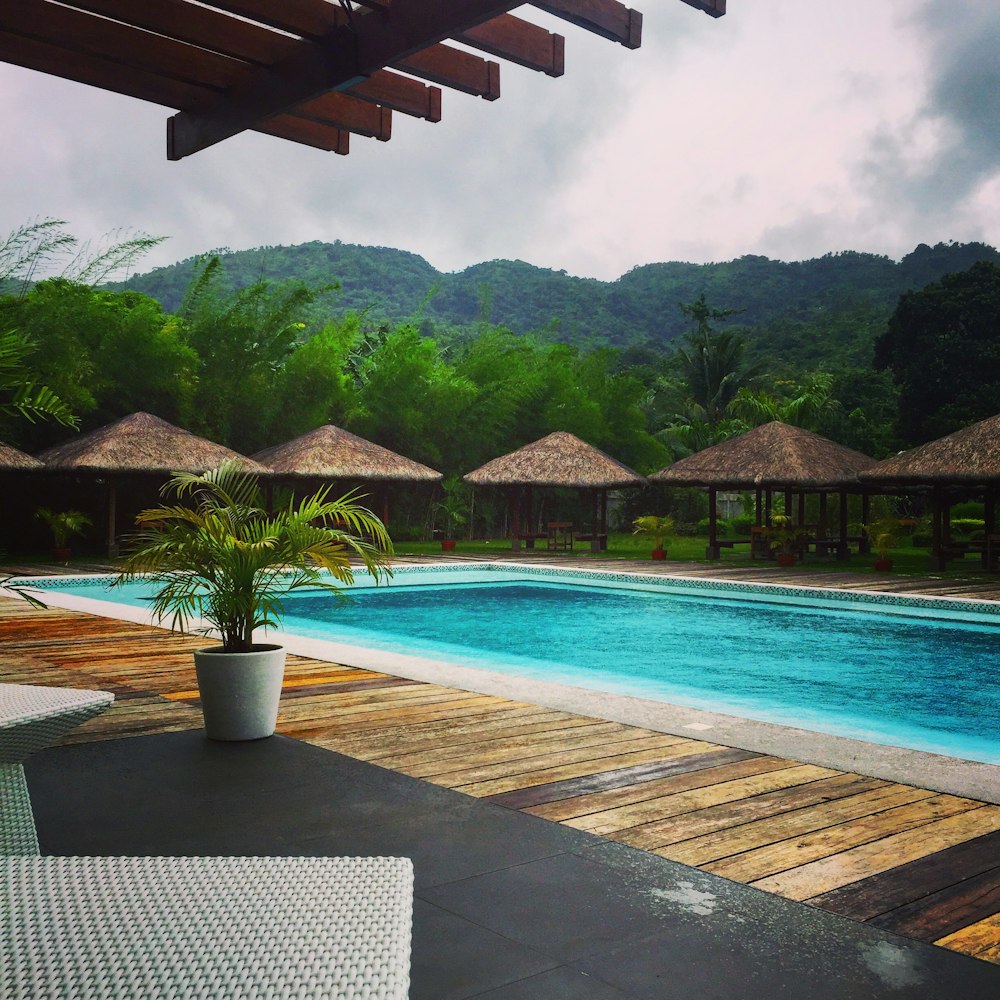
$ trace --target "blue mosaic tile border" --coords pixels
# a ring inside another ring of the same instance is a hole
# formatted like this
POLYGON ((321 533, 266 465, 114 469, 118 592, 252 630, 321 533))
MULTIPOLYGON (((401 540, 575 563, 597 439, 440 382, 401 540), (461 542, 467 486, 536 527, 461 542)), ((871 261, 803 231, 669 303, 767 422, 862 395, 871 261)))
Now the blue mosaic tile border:
MULTIPOLYGON (((413 574, 446 576, 461 572, 501 573, 529 577, 593 582, 599 584, 621 584, 693 594, 706 593, 751 599, 767 602, 847 607, 852 605, 870 608, 948 617, 984 617, 1000 624, 1000 602, 831 589, 708 579, 696 579, 658 574, 497 562, 458 564, 403 564, 392 567, 394 576, 413 574)), ((23 586, 43 590, 57 591, 71 580, 73 587, 104 588, 115 577, 103 576, 17 578, 7 582, 9 586, 23 586)), ((355 579, 370 575, 365 567, 355 569, 355 579)))

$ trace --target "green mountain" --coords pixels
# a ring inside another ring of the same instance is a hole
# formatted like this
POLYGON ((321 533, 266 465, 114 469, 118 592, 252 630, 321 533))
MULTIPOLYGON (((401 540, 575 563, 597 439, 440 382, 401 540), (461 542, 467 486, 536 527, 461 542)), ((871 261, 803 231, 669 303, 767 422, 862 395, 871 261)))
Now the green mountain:
MULTIPOLYGON (((740 310, 726 326, 745 334, 753 351, 802 368, 830 361, 868 365, 874 338, 881 332, 900 295, 984 260, 1000 263, 999 251, 982 243, 920 245, 898 262, 882 255, 845 251, 806 261, 786 262, 748 255, 729 262, 706 264, 672 262, 642 265, 611 282, 573 276, 518 261, 498 260, 476 264, 459 272, 441 273, 416 254, 394 249, 314 242, 292 247, 272 246, 220 254, 231 287, 244 287, 261 278, 276 282, 299 279, 313 286, 340 286, 322 297, 319 308, 329 314, 366 310, 370 320, 394 322, 419 318, 423 329, 447 342, 461 328, 485 321, 588 348, 604 346, 653 351, 687 331, 689 322, 677 306, 705 295, 712 308, 740 310)), ((110 287, 135 289, 158 299, 169 312, 178 310, 197 258, 191 258, 110 287)))

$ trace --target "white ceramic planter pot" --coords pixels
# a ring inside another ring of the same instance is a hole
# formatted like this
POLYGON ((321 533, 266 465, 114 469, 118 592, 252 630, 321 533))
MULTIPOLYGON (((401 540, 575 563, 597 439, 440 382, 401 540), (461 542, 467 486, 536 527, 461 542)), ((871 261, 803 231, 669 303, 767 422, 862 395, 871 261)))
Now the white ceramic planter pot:
POLYGON ((197 677, 207 737, 214 740, 227 741, 255 740, 272 735, 275 729, 284 670, 285 652, 284 647, 273 645, 260 645, 245 653, 225 653, 220 646, 194 652, 197 677))

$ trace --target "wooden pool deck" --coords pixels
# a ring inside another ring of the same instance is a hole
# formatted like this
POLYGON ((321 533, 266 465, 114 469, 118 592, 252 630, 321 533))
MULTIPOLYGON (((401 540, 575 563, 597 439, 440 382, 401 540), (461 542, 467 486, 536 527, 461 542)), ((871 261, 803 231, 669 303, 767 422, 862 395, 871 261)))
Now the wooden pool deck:
MULTIPOLYGON (((1000 964, 1000 806, 895 782, 705 741, 292 655, 288 664, 278 730, 286 735, 511 808, 562 823, 913 938, 1000 964)), ((0 681, 100 688, 116 693, 114 709, 80 729, 70 740, 78 742, 199 728, 201 721, 189 652, 204 640, 74 612, 28 609, 17 601, 0 600, 0 681)), ((1000 600, 1000 581, 987 577, 965 581, 887 577, 853 574, 668 564, 657 571, 811 586, 831 586, 1000 600)), ((645 563, 615 564, 616 568, 649 570, 645 563)))

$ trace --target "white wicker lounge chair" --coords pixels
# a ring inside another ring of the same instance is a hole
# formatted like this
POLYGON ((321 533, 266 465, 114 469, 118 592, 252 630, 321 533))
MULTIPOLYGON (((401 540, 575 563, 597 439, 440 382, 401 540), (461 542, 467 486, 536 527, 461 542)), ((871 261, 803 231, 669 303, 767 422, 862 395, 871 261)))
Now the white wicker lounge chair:
POLYGON ((123 1000, 134 997, 181 998, 300 998, 314 1000, 405 1000, 408 994, 413 882, 412 862, 406 858, 307 858, 41 857, 21 761, 111 703, 112 694, 0 684, 0 995, 7 1000, 123 1000))

